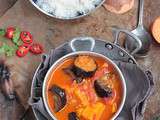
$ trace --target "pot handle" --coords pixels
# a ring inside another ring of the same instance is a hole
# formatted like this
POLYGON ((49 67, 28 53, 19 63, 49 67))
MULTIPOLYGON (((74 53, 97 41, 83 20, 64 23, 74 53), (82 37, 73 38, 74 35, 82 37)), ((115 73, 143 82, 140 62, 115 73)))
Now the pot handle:
MULTIPOLYGON (((91 37, 79 37, 72 39, 69 44, 72 50, 72 51, 76 52, 77 51, 81 51, 77 49, 79 48, 78 47, 81 45, 76 46, 76 42, 77 44, 78 42, 83 45, 87 45, 85 43, 88 42, 90 43, 90 47, 86 49, 90 50, 88 51, 93 51, 93 50, 95 46, 95 39, 91 37)), ((87 47, 88 47, 89 46, 87 46, 87 47)))
POLYGON ((140 39, 132 33, 130 31, 122 29, 115 27, 112 28, 112 29, 114 33, 114 44, 120 45, 119 42, 119 35, 121 32, 127 34, 128 35, 137 41, 138 45, 138 47, 129 54, 133 55, 136 54, 141 48, 142 47, 142 43, 140 39))

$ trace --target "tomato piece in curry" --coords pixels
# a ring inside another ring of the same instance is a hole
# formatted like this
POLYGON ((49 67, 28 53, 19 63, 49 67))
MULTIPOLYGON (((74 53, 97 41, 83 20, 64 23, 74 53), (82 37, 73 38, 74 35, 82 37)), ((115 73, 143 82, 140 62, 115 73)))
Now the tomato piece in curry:
POLYGON ((84 78, 82 82, 81 83, 77 83, 77 82, 72 80, 71 76, 65 73, 63 69, 68 67, 73 66, 75 58, 73 57, 74 58, 69 58, 67 59, 56 68, 52 73, 48 80, 47 87, 47 99, 48 105, 52 113, 57 119, 58 120, 68 120, 68 114, 72 112, 75 112, 80 120, 110 120, 112 117, 117 111, 119 107, 122 100, 122 88, 121 82, 118 75, 114 70, 112 66, 106 62, 107 61, 102 58, 98 57, 94 57, 92 58, 96 61, 97 67, 97 69, 92 77, 84 78), (112 77, 108 80, 106 84, 108 84, 112 89, 112 95, 108 97, 104 98, 99 97, 96 93, 94 86, 94 81, 98 79, 100 77, 106 73, 111 73, 112 77), (53 94, 50 90, 54 84, 64 89, 66 93, 67 99, 67 103, 64 108, 57 112, 54 111, 54 105, 53 94))

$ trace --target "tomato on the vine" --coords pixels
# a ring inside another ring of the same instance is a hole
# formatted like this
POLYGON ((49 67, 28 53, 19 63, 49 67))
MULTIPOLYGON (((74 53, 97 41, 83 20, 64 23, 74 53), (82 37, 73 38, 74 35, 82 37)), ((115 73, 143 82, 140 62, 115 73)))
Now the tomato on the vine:
POLYGON ((40 44, 36 43, 35 43, 31 45, 30 48, 30 52, 32 52, 34 54, 39 54, 43 53, 43 48, 40 44))
POLYGON ((6 38, 11 39, 13 38, 13 36, 15 29, 14 27, 8 27, 6 30, 6 36, 5 34, 6 38))
POLYGON ((19 47, 17 51, 16 52, 17 56, 20 57, 24 57, 29 51, 29 45, 23 44, 25 45, 19 46, 19 47))
MULTIPOLYGON (((40 44, 36 43, 33 43, 33 37, 31 33, 27 31, 19 31, 21 30, 16 27, 7 27, 6 31, 5 29, 0 29, 0 36, 6 37, 7 38, 11 40, 13 41, 11 42, 13 42, 15 46, 17 46, 15 50, 14 48, 14 53, 16 49, 16 55, 19 57, 23 57, 25 56, 30 52, 36 55, 39 54, 43 53, 43 48, 40 44), (17 48, 18 46, 18 50, 17 48)), ((7 48, 7 51, 6 48, 4 52, 8 53, 6 54, 10 53, 8 51, 11 49, 13 52, 13 48, 7 46, 3 46, 7 48)))
POLYGON ((33 42, 33 38, 30 32, 24 31, 20 33, 22 34, 20 36, 22 41, 27 44, 31 44, 33 42))

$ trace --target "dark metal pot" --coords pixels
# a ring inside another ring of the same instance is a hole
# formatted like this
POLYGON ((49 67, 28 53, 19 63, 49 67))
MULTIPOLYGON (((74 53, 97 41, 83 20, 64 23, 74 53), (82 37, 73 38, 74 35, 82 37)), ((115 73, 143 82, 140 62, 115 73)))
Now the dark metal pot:
MULTIPOLYGON (((44 111, 46 111, 52 119, 56 120, 55 116, 52 114, 48 106, 46 95, 46 87, 48 79, 48 77, 55 68, 66 59, 69 57, 82 54, 101 57, 104 59, 113 66, 118 73, 121 79, 123 89, 123 93, 121 105, 116 113, 112 118, 112 120, 113 120, 118 116, 121 111, 123 107, 126 96, 126 84, 123 76, 121 72, 117 66, 110 58, 103 54, 103 55, 99 53, 93 51, 95 51, 94 45, 95 47, 95 42, 98 43, 100 42, 99 40, 97 41, 90 37, 77 37, 79 38, 75 38, 68 43, 73 52, 70 53, 58 59, 51 67, 47 73, 46 77, 45 75, 45 81, 44 79, 42 94, 44 106, 39 112, 42 114, 40 115, 47 117, 44 111), (85 51, 81 51, 77 46, 81 46, 81 44, 77 42, 81 42, 84 43, 88 42, 90 43, 90 47, 88 47, 89 49, 85 51)), ((109 43, 101 40, 101 42, 102 42, 106 43, 106 48, 111 49, 113 48, 113 50, 111 50, 112 54, 113 54, 117 55, 115 56, 113 55, 112 57, 117 59, 117 57, 118 57, 119 60, 123 60, 136 64, 138 64, 132 56, 133 55, 142 47, 140 46, 138 47, 131 53, 130 54, 125 51, 122 47, 120 47, 118 38, 120 33, 121 32, 122 32, 132 37, 138 41, 141 41, 135 35, 130 32, 129 31, 116 28, 114 28, 115 38, 114 43, 109 43), (116 56, 118 55, 118 54, 123 57, 122 58, 120 57, 116 56)), ((36 74, 37 74, 39 68, 37 68, 37 70, 33 79, 34 80, 32 84, 31 94, 31 98, 29 99, 34 99, 32 98, 35 91, 34 90, 36 74)), ((33 107, 33 110, 38 120, 37 112, 33 107)), ((60 46, 61 47, 64 45, 60 46)), ((31 105, 32 107, 32 104, 31 105)))
POLYGON ((72 40, 71 39, 70 46, 74 52, 71 53, 66 55, 55 62, 51 67, 47 73, 43 84, 43 100, 47 111, 51 117, 55 120, 57 120, 53 114, 52 113, 48 105, 46 93, 47 93, 47 84, 49 79, 48 79, 52 73, 57 67, 59 65, 65 61, 65 60, 74 56, 81 55, 87 55, 91 56, 98 57, 105 59, 107 63, 108 63, 112 66, 113 66, 114 69, 118 74, 121 81, 122 89, 123 92, 122 99, 120 106, 117 111, 113 116, 111 119, 112 120, 113 120, 118 116, 122 109, 125 102, 126 96, 126 85, 125 80, 123 76, 123 75, 120 70, 117 66, 112 60, 105 56, 101 54, 95 52, 91 52, 93 49, 95 44, 95 40, 94 39, 89 37, 84 37, 86 38, 76 38, 72 40), (91 42, 90 51, 77 51, 74 45, 77 41, 82 41, 82 42, 86 41, 91 42))

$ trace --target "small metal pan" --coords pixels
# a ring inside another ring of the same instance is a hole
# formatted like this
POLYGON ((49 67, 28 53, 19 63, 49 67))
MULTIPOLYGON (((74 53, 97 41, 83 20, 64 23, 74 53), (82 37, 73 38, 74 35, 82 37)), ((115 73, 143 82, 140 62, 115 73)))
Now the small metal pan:
POLYGON ((122 90, 123 93, 121 102, 120 106, 117 111, 113 116, 111 119, 112 120, 113 120, 118 116, 122 109, 125 102, 126 96, 126 85, 125 80, 123 76, 123 75, 118 67, 112 60, 105 56, 98 53, 92 52, 91 51, 93 50, 95 43, 94 39, 90 38, 83 38, 85 39, 81 39, 81 41, 87 41, 85 40, 89 41, 88 40, 92 43, 90 49, 90 51, 77 51, 75 47, 74 48, 74 43, 80 39, 73 39, 70 43, 70 45, 72 49, 74 52, 71 53, 66 55, 55 62, 48 71, 43 84, 43 99, 45 107, 50 116, 55 120, 57 120, 53 113, 51 111, 47 101, 48 101, 47 98, 46 94, 47 92, 47 88, 49 77, 52 73, 58 66, 60 64, 67 59, 70 58, 74 57, 78 55, 88 55, 94 57, 99 57, 103 59, 109 64, 111 65, 119 77, 121 82, 122 90))
MULTIPOLYGON (((101 56, 104 56, 111 61, 114 60, 118 61, 117 60, 131 63, 136 64, 137 64, 136 60, 133 57, 134 54, 139 50, 141 46, 138 47, 131 53, 126 52, 126 50, 122 48, 119 44, 119 36, 120 32, 122 32, 132 37, 138 42, 139 42, 139 38, 138 38, 128 31, 126 30, 115 28, 113 30, 115 34, 114 38, 115 37, 114 43, 107 42, 102 40, 96 39, 94 43, 94 38, 88 38, 92 40, 87 40, 89 41, 93 44, 90 45, 90 50, 87 51, 87 53, 93 53, 90 51, 94 50, 93 51, 97 56, 97 53, 101 54, 101 56)), ((76 47, 75 41, 82 40, 82 42, 84 42, 86 41, 81 39, 89 39, 85 37, 79 37, 72 40, 68 43, 66 43, 57 48, 58 52, 61 49, 65 49, 70 54, 76 54, 73 52, 79 51, 83 48, 81 45, 77 45, 77 46, 81 46, 81 49, 77 50, 79 48, 76 48, 72 45, 75 45, 76 47), (71 48, 71 52, 70 50, 71 48)), ((44 115, 45 116, 46 116, 49 110, 46 111, 46 105, 45 100, 42 101, 45 103, 45 106, 41 105, 43 106, 42 110, 35 109, 33 106, 33 111, 37 119, 42 120, 40 119, 44 120, 46 119, 42 119, 44 115), (42 112, 45 111, 47 112, 42 112)), ((30 100, 34 100, 35 96, 33 95, 37 92, 35 92, 36 84, 38 81, 36 81, 36 76, 39 69, 38 67, 37 70, 34 76, 31 89, 31 95, 30 100)), ((40 90, 43 92, 43 96, 46 96, 45 95, 45 82, 42 87, 41 85, 41 89, 43 86, 43 90, 40 90)), ((119 113, 118 111, 115 116, 111 119, 115 120, 114 119, 119 113)), ((53 116, 52 118, 54 118, 54 117, 50 112, 50 115, 46 117, 53 116)), ((39 98, 43 98, 40 95, 39 98)), ((67 56, 68 56, 67 52, 66 55, 67 56)), ((54 68, 50 68, 50 70, 52 69, 54 68)), ((31 104, 30 104, 31 106, 33 105, 31 104)), ((61 57, 60 59, 62 59, 61 57)), ((58 61, 60 61, 59 59, 58 61)), ((119 111, 121 111, 120 109, 119 111)), ((53 62, 54 64, 54 61, 53 62)), ((49 72, 48 73, 49 75, 49 72)))

